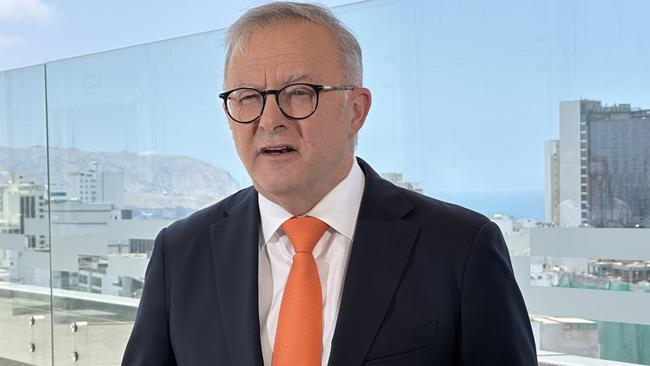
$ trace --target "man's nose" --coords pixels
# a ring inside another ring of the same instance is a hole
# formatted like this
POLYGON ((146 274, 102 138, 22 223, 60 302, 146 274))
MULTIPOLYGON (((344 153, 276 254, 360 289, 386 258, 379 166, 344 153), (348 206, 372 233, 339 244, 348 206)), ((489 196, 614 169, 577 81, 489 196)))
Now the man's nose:
POLYGON ((265 105, 261 115, 259 119, 259 127, 260 127, 269 132, 273 132, 280 128, 286 128, 287 118, 282 112, 279 108, 277 102, 277 95, 268 94, 265 105))

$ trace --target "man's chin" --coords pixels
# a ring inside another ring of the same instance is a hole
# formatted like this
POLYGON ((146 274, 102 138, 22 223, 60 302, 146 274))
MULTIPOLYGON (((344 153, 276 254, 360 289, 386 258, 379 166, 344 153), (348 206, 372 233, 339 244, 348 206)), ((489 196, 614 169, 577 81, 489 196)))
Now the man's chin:
POLYGON ((274 197, 286 197, 296 193, 298 190, 295 184, 290 184, 286 176, 285 176, 274 179, 270 179, 259 180, 254 183, 254 186, 258 192, 262 194, 266 197, 270 199, 274 197))

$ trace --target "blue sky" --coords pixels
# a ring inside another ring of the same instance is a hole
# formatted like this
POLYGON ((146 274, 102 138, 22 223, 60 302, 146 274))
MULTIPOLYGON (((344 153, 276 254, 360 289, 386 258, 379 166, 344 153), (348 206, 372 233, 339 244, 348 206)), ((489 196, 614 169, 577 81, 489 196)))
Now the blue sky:
MULTIPOLYGON (((244 0, 216 1, 186 0, 182 1, 158 0, 131 1, 123 0, 98 1, 58 0, 0 0, 0 71, 69 57, 76 56, 216 29, 225 27, 237 18, 245 9, 265 2, 244 0)), ((322 5, 333 6, 351 2, 339 0, 322 0, 322 5)))
MULTIPOLYGON (((650 12, 650 2, 643 0, 608 1, 566 0, 440 0, 435 2, 420 0, 373 0, 337 7, 333 11, 354 30, 364 52, 364 83, 373 91, 373 107, 359 139, 358 153, 381 172, 403 172, 406 179, 420 183, 426 194, 466 205, 487 214, 502 212, 519 217, 543 218, 544 141, 558 137, 558 113, 560 101, 588 98, 608 103, 631 103, 633 107, 650 108, 650 37, 645 18, 650 12)), ((221 89, 222 33, 218 31, 48 63, 50 145, 102 151, 130 151, 188 155, 227 169, 242 186, 250 183, 237 158, 216 95, 221 89)), ((0 31, 6 46, 0 46, 0 69, 25 65, 222 28, 254 2, 185 2, 181 8, 170 2, 114 2, 110 3, 26 0, 9 12, 0 5, 0 31)), ((11 92, 14 118, 22 110, 34 117, 33 131, 27 134, 25 124, 0 134, 0 138, 22 147, 44 141, 41 119, 29 105, 31 99, 39 101, 41 71, 37 68, 6 72, 5 83, 11 92)))

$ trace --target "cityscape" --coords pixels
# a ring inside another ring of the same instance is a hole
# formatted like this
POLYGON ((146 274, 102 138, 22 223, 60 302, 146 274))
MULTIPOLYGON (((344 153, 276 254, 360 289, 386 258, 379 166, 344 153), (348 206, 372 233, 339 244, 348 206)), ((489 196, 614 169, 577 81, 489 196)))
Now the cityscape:
MULTIPOLYGON (((53 155, 68 158, 66 166, 79 168, 52 175, 50 184, 28 180, 0 165, 0 176, 10 177, 0 187, 0 283, 25 284, 24 292, 30 292, 35 287, 47 288, 51 284, 54 289, 136 300, 124 304, 129 310, 121 321, 128 324, 142 292, 145 271, 157 232, 175 220, 219 200, 240 188, 227 172, 186 158, 174 166, 174 158, 130 155, 125 159, 76 150, 53 149, 53 155), (152 171, 148 181, 136 181, 128 172, 134 169, 141 174, 145 168, 152 171), (188 184, 183 175, 195 183, 197 175, 210 177, 200 184, 188 184)), ((502 213, 486 213, 502 230, 512 256, 530 256, 530 280, 532 286, 579 288, 650 293, 650 258, 588 258, 535 256, 535 245, 546 246, 550 232, 556 243, 590 241, 597 245, 591 235, 593 228, 610 231, 624 242, 627 235, 650 226, 650 148, 645 142, 650 141, 650 109, 633 108, 628 104, 605 106, 599 101, 581 100, 560 103, 560 135, 558 140, 547 141, 545 145, 545 193, 546 221, 539 222, 531 218, 514 218, 502 213)), ((649 326, 622 324, 617 327, 583 318, 530 315, 540 350, 597 358, 614 358, 618 345, 601 341, 599 331, 616 332, 621 340, 632 339, 637 332, 648 332, 649 326)), ((406 181, 402 173, 390 172, 381 175, 397 185, 423 194, 419 183, 406 181)), ((648 344, 637 350, 639 360, 647 356, 648 344)), ((79 307, 92 298, 80 296, 79 307)), ((11 156, 20 156, 20 151, 13 151, 11 156)), ((128 325, 122 337, 128 336, 128 325)))

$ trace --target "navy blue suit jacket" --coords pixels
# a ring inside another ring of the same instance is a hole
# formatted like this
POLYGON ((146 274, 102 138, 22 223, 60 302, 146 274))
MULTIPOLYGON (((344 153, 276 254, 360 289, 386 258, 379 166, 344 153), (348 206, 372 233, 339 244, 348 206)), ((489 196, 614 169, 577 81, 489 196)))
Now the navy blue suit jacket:
MULTIPOLYGON (((333 338, 329 366, 492 365, 521 366, 537 365, 535 348, 527 311, 514 277, 508 252, 499 228, 484 216, 469 210, 400 188, 383 179, 362 160, 358 159, 365 176, 365 186, 344 284, 340 309, 333 338)), ((123 358, 123 365, 156 365, 262 366, 258 309, 258 240, 260 221, 257 192, 250 186, 163 229, 156 237, 153 253, 146 272, 144 289, 132 333, 123 358)))

